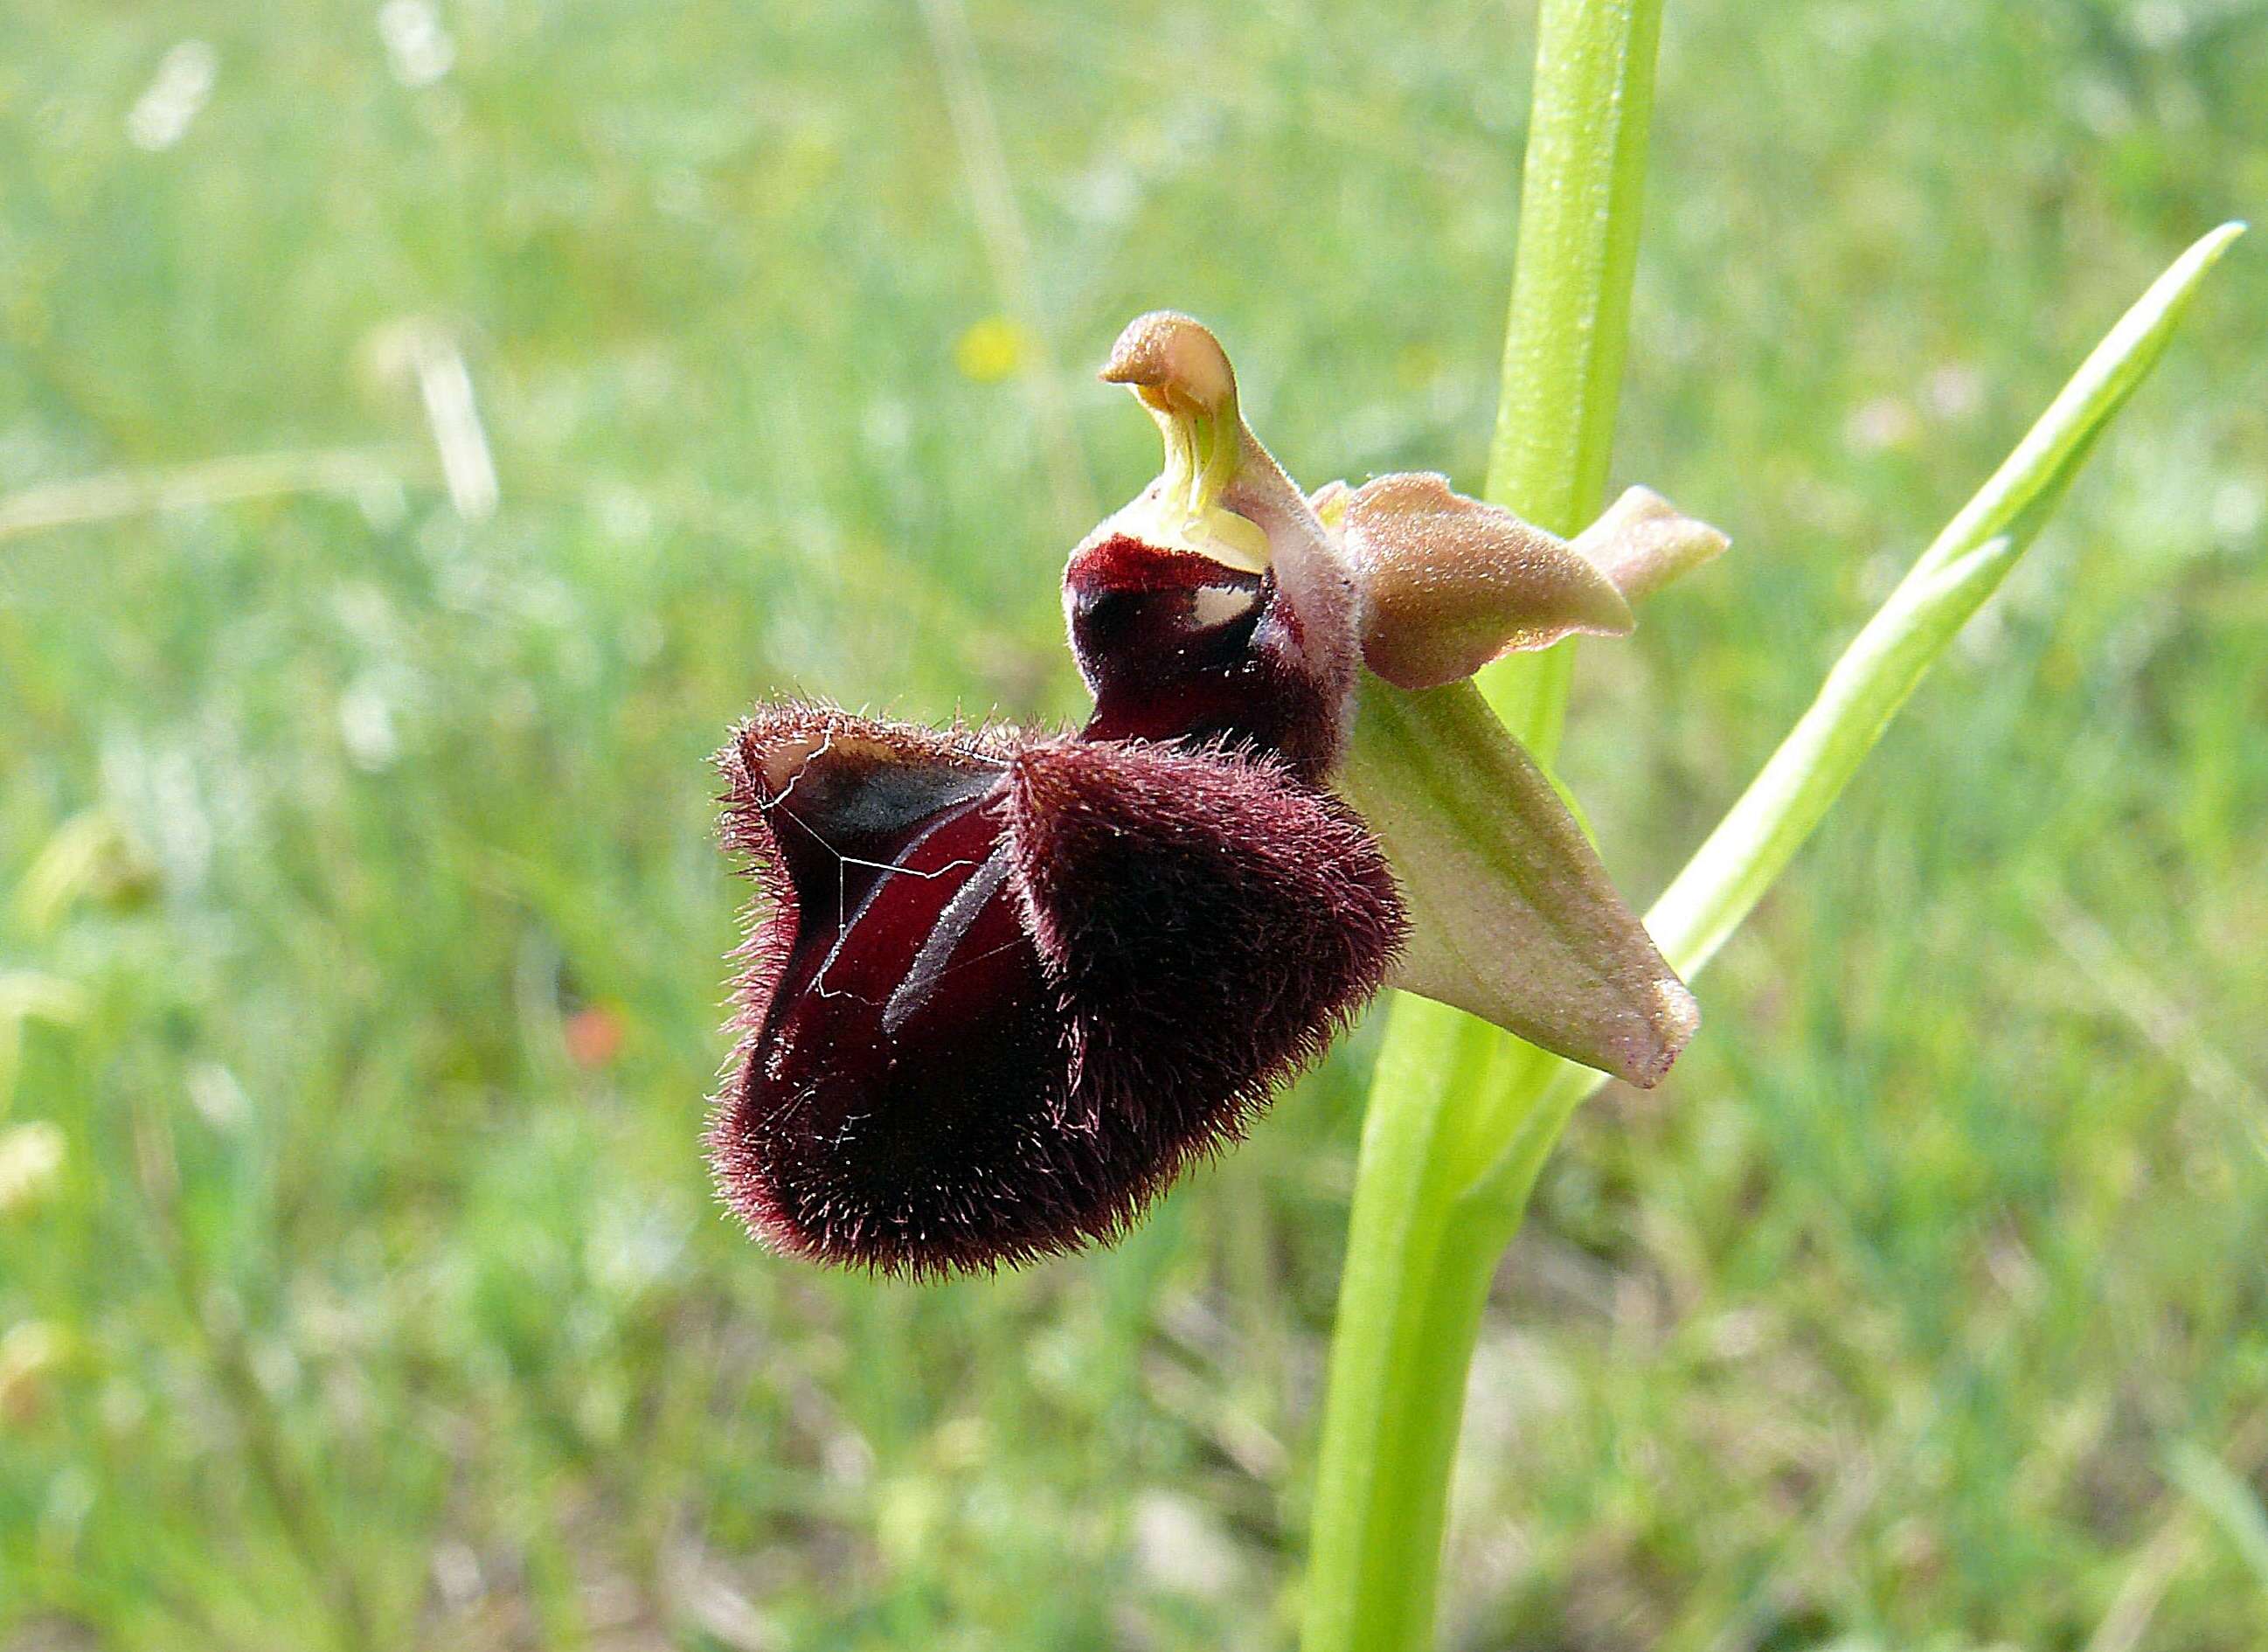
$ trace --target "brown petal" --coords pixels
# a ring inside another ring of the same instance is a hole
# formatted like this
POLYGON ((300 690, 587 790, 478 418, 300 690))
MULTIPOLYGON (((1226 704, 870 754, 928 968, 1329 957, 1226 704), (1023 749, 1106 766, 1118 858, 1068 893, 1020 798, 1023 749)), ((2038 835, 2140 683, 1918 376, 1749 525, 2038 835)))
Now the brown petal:
POLYGON ((1343 532, 1368 600, 1363 656, 1373 671, 1399 687, 1416 690, 1459 681, 1506 652, 1542 648, 1573 633, 1622 635, 1632 630, 1632 615, 1613 579, 1566 542, 1500 508, 1457 495, 1440 475, 1411 473, 1379 477, 1345 497, 1343 532))
POLYGON ((1572 549, 1589 560, 1610 579, 1628 601, 1637 601, 1679 576, 1705 564, 1726 549, 1730 542, 1722 532, 1681 513, 1673 504, 1649 488, 1637 485, 1626 490, 1602 516, 1572 542, 1572 549))

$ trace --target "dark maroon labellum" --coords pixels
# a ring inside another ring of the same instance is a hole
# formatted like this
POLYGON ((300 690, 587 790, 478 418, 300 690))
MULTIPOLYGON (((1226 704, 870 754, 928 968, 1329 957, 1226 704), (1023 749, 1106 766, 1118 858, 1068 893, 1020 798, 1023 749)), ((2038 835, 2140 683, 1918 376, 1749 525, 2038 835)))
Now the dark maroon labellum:
MULTIPOLYGON (((1141 711, 1139 673, 1106 670, 1095 725, 1079 738, 937 732, 803 704, 762 710, 725 749, 725 837, 763 885, 740 990, 744 1036, 720 1100, 711 1142, 721 1189, 760 1237, 788 1252, 895 1272, 927 1273, 1029 1259, 1116 1235, 1188 1162, 1235 1139, 1281 1079, 1314 1055, 1380 982, 1403 935, 1402 908, 1377 844, 1349 808, 1219 722, 1220 738, 1154 742, 1095 736, 1141 711)), ((1197 581, 1165 603, 1182 618, 1204 618, 1170 692, 1203 701, 1203 684, 1250 670, 1213 631, 1255 622, 1230 616, 1197 581)), ((1181 622, 1102 602, 1086 623, 1142 636, 1181 622)))

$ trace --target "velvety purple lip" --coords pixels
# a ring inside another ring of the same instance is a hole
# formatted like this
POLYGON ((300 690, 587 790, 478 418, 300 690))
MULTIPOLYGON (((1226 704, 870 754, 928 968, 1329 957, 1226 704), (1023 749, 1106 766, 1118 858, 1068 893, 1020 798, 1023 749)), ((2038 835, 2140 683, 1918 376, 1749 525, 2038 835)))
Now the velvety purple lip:
POLYGON ((1401 911, 1382 860, 1351 812, 1262 754, 1160 743, 998 735, 985 745, 799 705, 771 710, 748 723, 725 753, 727 838, 770 887, 771 903, 752 933, 741 997, 747 1034, 721 1099, 711 1144, 721 1187, 758 1235, 782 1250, 892 1272, 931 1272, 1040 1257, 1116 1233, 1189 1162, 1233 1139, 1282 1074, 1319 1051, 1329 1030, 1374 987, 1400 936, 1401 911))

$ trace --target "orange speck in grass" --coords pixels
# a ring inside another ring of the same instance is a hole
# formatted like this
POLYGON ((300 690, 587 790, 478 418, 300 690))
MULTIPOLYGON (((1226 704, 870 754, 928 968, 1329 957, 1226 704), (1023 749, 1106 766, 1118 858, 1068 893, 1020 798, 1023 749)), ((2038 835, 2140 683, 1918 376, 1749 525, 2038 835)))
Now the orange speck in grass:
POLYGON ((578 1066, 592 1071, 610 1065, 620 1053, 626 1033, 626 1024, 619 1013, 605 1006, 593 1006, 576 1011, 567 1017, 563 1027, 563 1042, 568 1058, 578 1066))

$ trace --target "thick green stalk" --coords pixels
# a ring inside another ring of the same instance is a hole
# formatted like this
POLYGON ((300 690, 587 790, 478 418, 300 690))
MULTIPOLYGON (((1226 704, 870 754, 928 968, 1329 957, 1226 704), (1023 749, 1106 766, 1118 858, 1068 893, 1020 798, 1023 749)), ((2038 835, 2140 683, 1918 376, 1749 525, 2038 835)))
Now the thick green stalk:
POLYGON ((1306 1652, 1422 1646, 1432 1621, 1434 1584, 1467 1370, 1493 1255, 1475 1257, 1447 1222, 1455 1202, 1440 1131, 1448 1120, 1442 1106, 1377 1106, 1385 1094, 1418 1102, 1486 1085, 1502 1036, 1458 1010, 1411 998, 1396 1005, 1397 1025, 1382 1051, 1362 1145, 1359 1182, 1351 1219, 1316 1493, 1307 1596, 1306 1652))
MULTIPOLYGON (((1541 9, 1533 109, 1523 178, 1519 237, 1497 415, 1484 494, 1562 536, 1572 536, 1594 518, 1604 499, 1623 368, 1638 244, 1660 13, 1660 0, 1546 0, 1541 9)), ((1565 646, 1507 659, 1481 674, 1480 687, 1513 733, 1548 765, 1564 719, 1574 651, 1565 646)))
MULTIPOLYGON (((1392 1007, 1366 1117, 1329 1377, 1306 1596, 1304 1652, 1404 1652, 1429 1641, 1450 1479, 1473 1339, 1503 1235, 1460 1221, 1460 1175, 1469 1169, 1460 1114, 1476 1095, 1498 1091, 1515 1073, 1550 1073, 1530 1048, 1452 1009, 1400 996, 1392 1007)), ((1632 278, 1660 0, 1544 0, 1500 407, 1486 494, 1541 525, 1571 535, 1594 515, 1603 496, 1632 278)), ((1563 647, 1486 673, 1483 692, 1530 749, 1548 758, 1565 709, 1569 651, 1563 647)))

